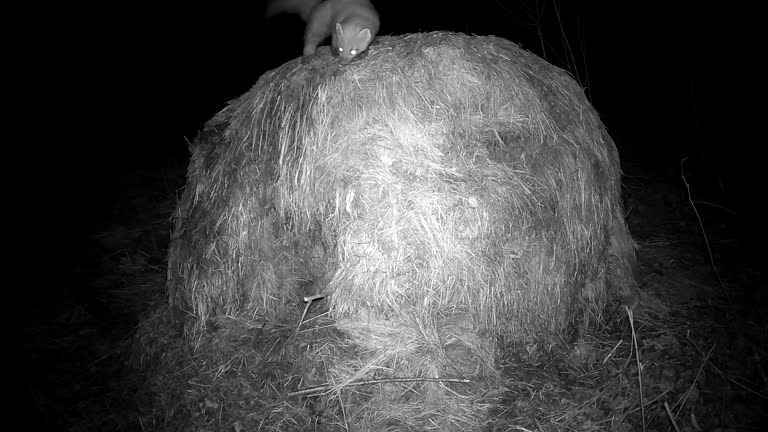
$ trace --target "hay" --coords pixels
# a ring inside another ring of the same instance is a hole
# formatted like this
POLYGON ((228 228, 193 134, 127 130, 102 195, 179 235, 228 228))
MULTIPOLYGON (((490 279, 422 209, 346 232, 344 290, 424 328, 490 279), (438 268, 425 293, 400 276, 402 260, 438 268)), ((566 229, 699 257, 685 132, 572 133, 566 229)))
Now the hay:
POLYGON ((608 296, 628 294, 633 284, 634 248, 624 221, 620 197, 620 169, 616 148, 578 85, 565 73, 504 39, 437 32, 379 39, 365 59, 342 68, 328 56, 290 62, 262 76, 253 89, 216 115, 193 145, 187 185, 177 209, 169 259, 170 303, 190 313, 190 331, 201 331, 210 320, 223 315, 273 321, 295 312, 302 295, 328 294, 330 315, 362 350, 349 358, 327 358, 328 376, 337 396, 353 382, 387 370, 390 376, 444 378, 476 377, 479 385, 468 388, 455 383, 425 382, 416 390, 403 391, 399 383, 384 385, 367 405, 376 407, 352 420, 365 429, 392 423, 437 430, 468 430, 479 426, 495 380, 494 357, 496 339, 527 341, 560 334, 572 324, 598 321, 608 296))

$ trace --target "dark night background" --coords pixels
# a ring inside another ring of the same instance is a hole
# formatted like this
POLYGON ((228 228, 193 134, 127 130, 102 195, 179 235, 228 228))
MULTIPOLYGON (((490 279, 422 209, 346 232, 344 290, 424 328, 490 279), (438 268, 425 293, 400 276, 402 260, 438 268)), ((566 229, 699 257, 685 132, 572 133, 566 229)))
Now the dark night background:
MULTIPOLYGON (((94 250, 87 236, 108 228, 116 216, 114 206, 137 171, 160 171, 187 167, 188 146, 205 122, 230 101, 251 89, 261 74, 301 54, 303 23, 294 17, 279 17, 266 23, 261 16, 261 3, 230 5, 213 2, 175 7, 126 3, 53 11, 43 24, 45 35, 35 45, 41 49, 25 52, 40 93, 28 96, 27 136, 43 142, 25 148, 44 182, 37 186, 46 199, 31 198, 46 210, 32 212, 31 221, 46 230, 37 230, 34 249, 45 241, 45 255, 53 260, 38 282, 22 293, 24 303, 38 303, 40 319, 45 319, 45 304, 68 296, 88 297, 81 291, 94 250)), ((737 215, 709 212, 705 224, 727 224, 738 240, 739 259, 758 259, 746 251, 756 249, 759 200, 757 158, 762 139, 747 133, 754 121, 751 111, 763 71, 756 67, 756 51, 750 50, 745 19, 751 14, 744 9, 730 13, 722 6, 704 6, 704 2, 609 2, 478 0, 462 2, 438 1, 379 1, 375 3, 383 21, 379 35, 441 30, 505 37, 577 76, 617 144, 625 168, 637 166, 681 184, 681 159, 686 158, 685 173, 696 199, 724 206, 737 215), (537 23, 535 8, 543 10, 537 23)), ((28 37, 42 37, 30 29, 28 37)))
MULTIPOLYGON (((558 11, 551 1, 538 2, 543 15, 537 25, 536 2, 479 0, 468 2, 418 1, 377 1, 382 19, 381 35, 440 30, 506 37, 578 77, 616 142, 623 159, 680 178, 680 158, 686 158, 687 175, 700 199, 706 198, 748 217, 754 197, 753 169, 755 140, 744 132, 749 126, 750 80, 760 74, 746 48, 749 41, 741 27, 746 10, 733 17, 722 9, 700 3, 662 2, 562 2, 558 11), (572 57, 561 43, 567 39, 572 57), (543 54, 539 30, 545 43, 543 54)), ((52 136, 48 153, 59 192, 57 205, 68 210, 57 220, 67 227, 66 251, 82 243, 83 235, 109 223, 112 202, 118 199, 125 176, 138 170, 161 169, 188 162, 187 141, 192 141, 205 122, 232 99, 248 91, 262 73, 300 55, 303 23, 295 17, 280 17, 267 23, 261 18, 261 2, 245 6, 202 4, 162 9, 133 4, 105 5, 101 11, 66 11, 79 17, 62 25, 37 59, 51 110, 46 114, 52 136), (86 12, 100 14, 100 19, 86 19, 86 12)))

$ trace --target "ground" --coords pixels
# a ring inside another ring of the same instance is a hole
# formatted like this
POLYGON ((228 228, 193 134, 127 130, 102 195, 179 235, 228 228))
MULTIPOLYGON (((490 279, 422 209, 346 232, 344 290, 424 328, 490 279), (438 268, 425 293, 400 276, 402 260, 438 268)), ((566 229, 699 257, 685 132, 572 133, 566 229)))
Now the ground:
MULTIPOLYGON (((624 194, 628 223, 638 246, 640 296, 633 308, 617 307, 606 312, 606 321, 574 342, 554 341, 506 349, 498 363, 507 384, 499 405, 492 413, 496 423, 487 425, 490 430, 664 430, 711 431, 761 430, 768 412, 768 391, 765 298, 760 289, 760 271, 755 256, 744 246, 740 218, 710 203, 696 201, 696 190, 687 189, 684 171, 663 173, 635 161, 624 160, 624 194)), ((313 420, 307 418, 305 426, 282 427, 263 418, 238 417, 237 407, 225 407, 232 395, 198 392, 195 401, 184 397, 198 390, 182 387, 197 379, 213 384, 219 376, 209 364, 179 384, 174 401, 160 396, 151 367, 157 360, 135 359, 134 340, 138 323, 154 317, 166 302, 164 287, 170 215, 175 205, 176 192, 184 183, 184 166, 133 173, 112 209, 113 221, 89 238, 89 259, 79 270, 76 285, 52 302, 32 309, 22 338, 28 380, 23 401, 30 410, 29 424, 39 430, 253 430, 306 430, 313 420)), ((227 365, 244 384, 249 381, 239 368, 227 365)), ((315 421, 323 416, 323 407, 311 406, 315 421)), ((259 376, 248 385, 269 383, 269 377, 259 376)), ((257 408, 240 404, 244 410, 257 408)))

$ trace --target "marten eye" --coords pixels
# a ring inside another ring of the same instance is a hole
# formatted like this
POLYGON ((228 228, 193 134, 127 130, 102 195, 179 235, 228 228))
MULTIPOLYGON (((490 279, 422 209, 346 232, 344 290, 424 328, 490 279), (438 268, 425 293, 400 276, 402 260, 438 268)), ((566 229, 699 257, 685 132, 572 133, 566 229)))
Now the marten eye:
POLYGON ((357 52, 357 50, 353 49, 350 51, 350 55, 355 56, 357 52))
POLYGON ((338 50, 340 53, 343 53, 344 49, 341 47, 339 47, 338 50))

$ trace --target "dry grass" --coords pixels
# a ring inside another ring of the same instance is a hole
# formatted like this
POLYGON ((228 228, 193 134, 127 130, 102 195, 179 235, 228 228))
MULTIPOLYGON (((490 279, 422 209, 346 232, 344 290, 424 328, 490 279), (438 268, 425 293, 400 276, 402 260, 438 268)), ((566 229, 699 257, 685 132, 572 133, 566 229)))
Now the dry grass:
MULTIPOLYGON (((300 319, 302 296, 324 294, 328 309, 328 327, 304 341, 305 350, 280 354, 281 361, 313 370, 300 386, 323 385, 322 404, 339 404, 333 422, 365 429, 405 427, 427 430, 473 430, 487 422, 487 410, 503 394, 497 369, 498 338, 522 344, 567 336, 575 322, 584 330, 604 321, 602 312, 608 300, 628 297, 633 287, 634 244, 623 220, 618 156, 614 145, 580 88, 568 75, 505 40, 444 33, 433 33, 381 39, 365 60, 343 69, 328 57, 294 61, 264 75, 254 88, 215 116, 193 146, 185 193, 178 205, 169 258, 169 285, 172 307, 185 311, 185 337, 199 350, 216 349, 215 359, 228 349, 212 340, 225 320, 263 329, 271 322, 285 326, 300 319)), ((277 337, 281 346, 293 346, 302 333, 296 328, 292 336, 277 337)), ((234 357, 224 364, 253 364, 254 359, 234 357)))
MULTIPOLYGON (((689 207, 687 185, 678 178, 663 184, 658 172, 637 169, 626 189, 631 227, 638 241, 638 292, 628 312, 624 305, 608 302, 600 321, 569 339, 566 331, 527 340, 502 335, 494 341, 493 369, 489 371, 483 337, 456 314, 443 320, 403 322, 379 320, 361 326, 348 318, 344 332, 330 315, 328 295, 310 295, 312 303, 301 304, 302 293, 275 314, 279 318, 211 315, 205 331, 194 331, 195 321, 167 304, 165 256, 169 236, 167 223, 177 186, 183 183, 183 173, 171 178, 149 174, 122 190, 113 214, 121 216, 94 239, 92 275, 86 295, 60 302, 44 316, 36 313, 27 316, 21 356, 27 384, 22 400, 36 407, 31 416, 20 413, 27 429, 84 431, 131 430, 322 431, 480 429, 497 431, 630 430, 732 431, 765 429, 768 400, 766 315, 762 311, 760 267, 740 253, 728 224, 713 224, 709 214, 699 220, 689 207), (720 284, 710 270, 712 259, 720 267, 720 284), (397 357, 388 360, 378 347, 393 351, 397 357), (146 311, 131 339, 139 311, 146 311), (701 222, 706 229, 708 245, 702 241, 701 222), (474 366, 483 372, 460 374, 474 366)), ((296 284, 299 292, 315 293, 311 285, 296 284)), ((41 304, 26 304, 26 312, 41 304)))

